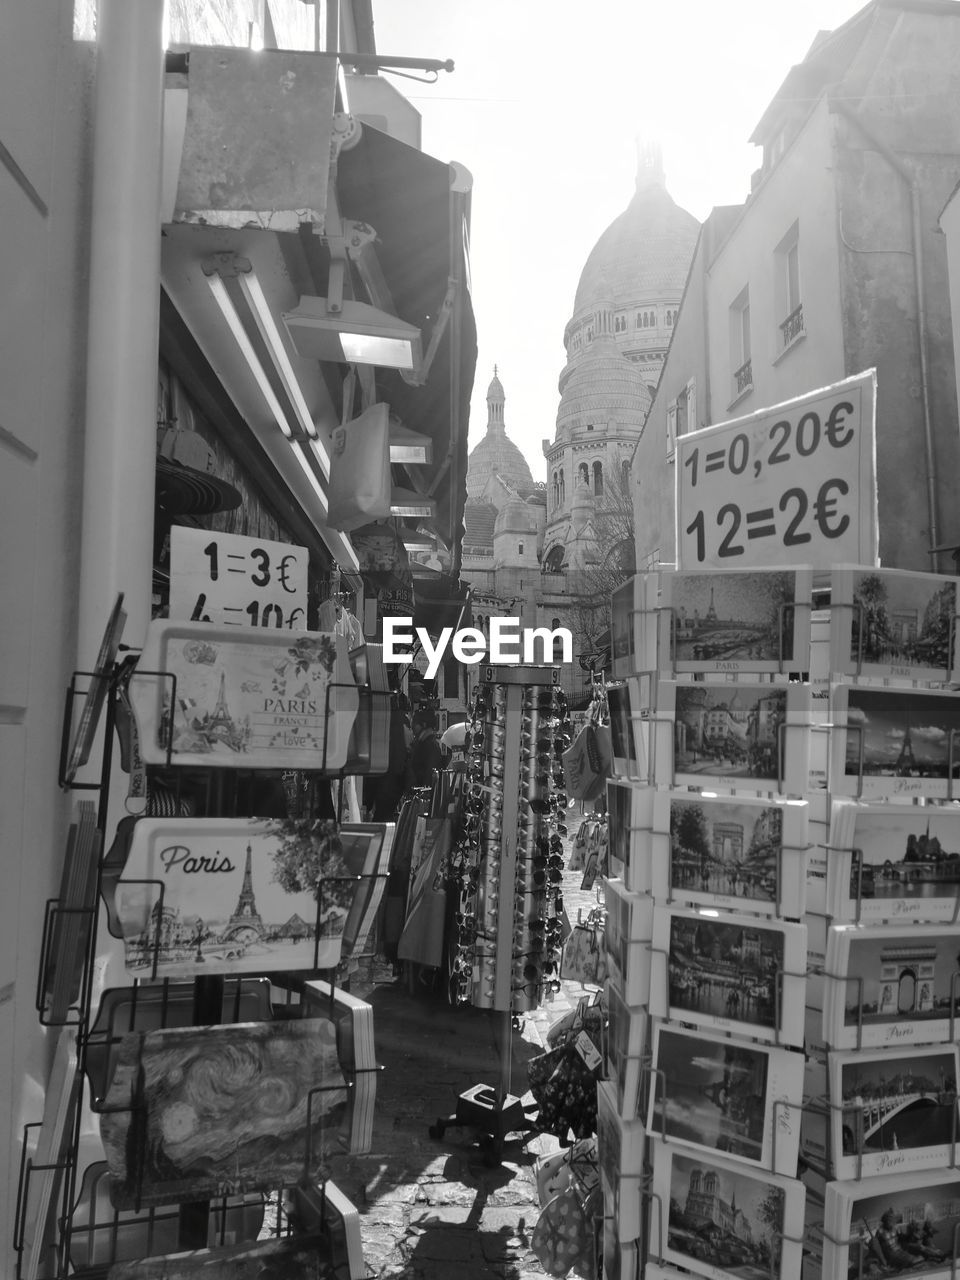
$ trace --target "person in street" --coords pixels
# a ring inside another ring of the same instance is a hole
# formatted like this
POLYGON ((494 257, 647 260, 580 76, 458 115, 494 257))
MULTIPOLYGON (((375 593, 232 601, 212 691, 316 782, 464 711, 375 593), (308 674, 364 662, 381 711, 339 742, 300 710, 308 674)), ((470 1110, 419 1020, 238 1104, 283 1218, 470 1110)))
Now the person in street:
POLYGON ((409 752, 407 766, 407 787, 428 787, 433 785, 437 772, 444 767, 444 755, 438 739, 436 717, 432 712, 419 713, 415 718, 412 725, 414 740, 409 752))

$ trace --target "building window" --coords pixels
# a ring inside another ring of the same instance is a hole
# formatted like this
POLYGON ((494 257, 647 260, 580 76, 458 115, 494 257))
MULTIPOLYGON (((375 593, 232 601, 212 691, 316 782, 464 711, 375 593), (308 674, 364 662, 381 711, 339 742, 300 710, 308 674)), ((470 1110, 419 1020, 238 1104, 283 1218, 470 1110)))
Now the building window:
POLYGON ((672 327, 674 322, 675 312, 671 310, 667 310, 666 315, 666 323, 667 327, 672 327))
POLYGON ((589 484, 589 471, 587 463, 584 462, 578 465, 578 484, 582 482, 583 483, 589 484))
POLYGON ((518 546, 518 555, 522 556, 524 553, 524 543, 519 541, 518 546))
POLYGON ((555 630, 561 626, 561 621, 558 617, 554 617, 551 621, 551 629, 555 630))
POLYGON ((630 462, 625 460, 621 462, 621 483, 624 494, 629 493, 630 481, 630 462))
POLYGON ((593 477, 594 491, 595 495, 599 496, 603 494, 603 478, 602 463, 596 460, 593 464, 593 477))
POLYGON ((732 376, 732 399, 736 400, 752 388, 753 384, 751 351, 749 290, 746 286, 731 305, 729 314, 730 332, 730 352, 732 376))
POLYGON ((637 313, 636 318, 636 327, 641 329, 642 325, 642 313, 637 313))
POLYGON ((560 497, 558 475, 555 470, 552 477, 553 483, 553 504, 555 509, 559 505, 560 497))
POLYGON ((775 250, 775 295, 776 313, 779 318, 778 326, 781 337, 778 346, 780 351, 791 345, 804 331, 804 323, 800 287, 799 250, 799 223, 795 222, 775 250))
POLYGON ((559 472, 559 500, 561 505, 563 505, 565 501, 565 493, 564 472, 562 467, 559 472))
POLYGON ((592 432, 594 429, 594 424, 589 422, 586 426, 586 430, 592 432))

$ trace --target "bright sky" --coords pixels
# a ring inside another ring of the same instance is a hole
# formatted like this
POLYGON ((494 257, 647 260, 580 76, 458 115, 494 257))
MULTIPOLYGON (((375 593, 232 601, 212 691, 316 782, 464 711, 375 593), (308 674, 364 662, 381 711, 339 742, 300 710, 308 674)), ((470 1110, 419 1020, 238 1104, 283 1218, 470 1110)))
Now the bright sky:
POLYGON ((486 423, 485 394, 496 362, 504 386, 506 430, 528 458, 535 480, 545 478, 541 441, 554 436, 559 396, 556 385, 565 360, 563 338, 584 260, 604 229, 626 207, 633 193, 637 136, 661 144, 668 189, 677 202, 702 221, 713 206, 743 201, 761 153, 746 142, 791 65, 802 60, 819 29, 833 30, 864 6, 859 0, 589 0, 373 0, 378 53, 453 59, 457 67, 431 87, 397 77, 392 82, 423 114, 423 150, 442 160, 460 160, 474 175, 470 258, 479 352, 470 423, 470 448, 482 438, 486 423))

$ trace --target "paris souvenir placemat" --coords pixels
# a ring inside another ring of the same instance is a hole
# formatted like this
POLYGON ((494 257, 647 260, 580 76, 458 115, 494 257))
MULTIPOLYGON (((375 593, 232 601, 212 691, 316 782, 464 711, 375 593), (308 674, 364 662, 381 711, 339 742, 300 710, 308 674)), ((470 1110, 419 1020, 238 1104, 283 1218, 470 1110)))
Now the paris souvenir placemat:
POLYGON ((129 688, 131 702, 138 724, 142 758, 146 764, 167 763, 168 753, 172 764, 222 768, 338 770, 344 765, 359 701, 345 638, 330 632, 283 632, 254 628, 156 620, 149 625, 146 642, 129 688))

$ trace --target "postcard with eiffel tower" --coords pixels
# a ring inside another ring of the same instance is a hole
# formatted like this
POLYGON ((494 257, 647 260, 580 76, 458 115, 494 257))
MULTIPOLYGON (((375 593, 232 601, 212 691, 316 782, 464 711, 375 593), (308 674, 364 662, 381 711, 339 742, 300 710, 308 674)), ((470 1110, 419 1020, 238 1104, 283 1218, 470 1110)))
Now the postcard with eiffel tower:
POLYGON ((185 977, 206 974, 330 969, 339 964, 344 927, 357 887, 356 874, 348 864, 334 824, 316 831, 286 829, 290 825, 272 820, 240 819, 143 819, 136 824, 124 873, 116 884, 115 903, 124 938, 126 967, 139 977, 185 977))
POLYGON ((832 693, 831 790, 838 795, 854 795, 861 799, 898 798, 960 798, 960 693, 936 690, 884 688, 840 685, 832 693))

